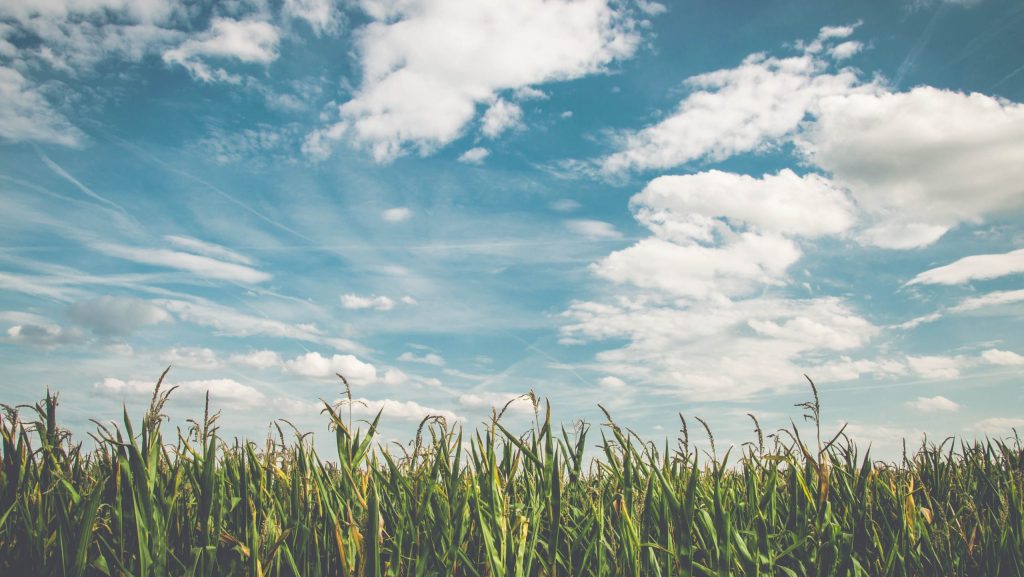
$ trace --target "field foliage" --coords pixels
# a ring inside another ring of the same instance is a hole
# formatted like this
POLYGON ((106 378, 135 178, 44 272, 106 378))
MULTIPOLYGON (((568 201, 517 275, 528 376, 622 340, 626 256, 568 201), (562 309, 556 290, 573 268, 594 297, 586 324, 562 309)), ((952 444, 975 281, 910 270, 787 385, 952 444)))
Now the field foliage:
POLYGON ((693 432, 711 438, 711 428, 681 419, 682 431, 675 445, 655 446, 613 422, 567 429, 552 424, 550 408, 535 398, 535 425, 525 433, 506 429, 497 411, 489 424, 471 433, 435 417, 423 421, 414 441, 400 449, 380 447, 375 439, 380 416, 367 423, 353 422, 345 403, 323 406, 336 442, 336 454, 319 456, 308 439, 279 422, 278 434, 261 444, 220 438, 215 415, 206 414, 186 429, 168 432, 161 410, 169 394, 157 387, 149 410, 137 421, 126 410, 119 426, 97 424, 92 449, 86 450, 58 425, 55 395, 29 407, 7 408, 0 424, 0 575, 217 576, 597 576, 1024 576, 1023 468, 1021 440, 947 441, 922 445, 897 463, 877 463, 842 433, 822 435, 817 397, 802 406, 806 425, 765 434, 754 420, 755 440, 740 447, 699 451, 690 444, 693 432), (597 445, 601 458, 590 460, 585 449, 597 445))

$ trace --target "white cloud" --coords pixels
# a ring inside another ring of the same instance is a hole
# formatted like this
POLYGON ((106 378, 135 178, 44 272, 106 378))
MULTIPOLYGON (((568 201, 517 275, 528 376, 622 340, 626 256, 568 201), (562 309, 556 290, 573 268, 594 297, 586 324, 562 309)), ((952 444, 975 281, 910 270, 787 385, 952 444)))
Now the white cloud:
POLYGON ((1024 356, 1011 351, 1006 351, 993 348, 985 351, 981 355, 982 359, 991 364, 1007 366, 1019 366, 1024 365, 1024 356))
POLYGON ((73 301, 81 291, 67 286, 74 283, 64 276, 55 274, 51 275, 37 275, 11 274, 0 272, 0 289, 36 296, 44 297, 58 301, 73 301))
POLYGON ((187 18, 185 7, 174 0, 93 0, 77 1, 27 0, 0 4, 0 56, 10 57, 21 71, 53 69, 73 77, 92 70, 98 62, 115 58, 137 62, 147 55, 178 40, 183 32, 165 27, 178 17, 187 18), (16 47, 3 38, 30 37, 37 41, 16 47))
POLYGON ((216 329, 216 334, 223 334, 240 337, 259 335, 330 345, 340 350, 359 352, 365 351, 365 347, 346 339, 328 336, 314 326, 306 324, 292 324, 269 318, 253 316, 241 313, 234 309, 202 300, 192 302, 179 300, 167 299, 153 302, 174 314, 181 320, 216 329))
MULTIPOLYGON (((838 378, 844 376, 825 359, 829 352, 854 350, 865 345, 879 330, 837 297, 798 300, 762 297, 736 301, 719 299, 682 304, 661 302, 649 297, 628 298, 620 296, 614 303, 576 302, 562 315, 567 321, 560 331, 566 344, 625 340, 625 345, 598 353, 595 367, 634 384, 682 396, 688 399, 710 400, 737 399, 761 392, 782 390, 799 384, 802 374, 828 370, 838 378)), ((860 366, 851 379, 864 372, 881 371, 883 366, 860 366)))
MULTIPOLYGON (((166 391, 171 387, 177 387, 171 398, 175 398, 181 395, 191 398, 201 398, 209 391, 210 398, 219 401, 225 401, 244 406, 252 406, 265 401, 265 395, 253 387, 242 384, 232 379, 212 379, 210 380, 200 380, 184 381, 173 383, 164 383, 161 389, 166 391)), ((106 378, 94 384, 94 390, 104 394, 122 396, 147 396, 153 393, 155 386, 155 382, 138 380, 123 380, 115 378, 106 378)))
POLYGON ((1009 291, 994 291, 978 297, 965 298, 962 302, 950 309, 953 312, 966 312, 990 307, 1016 303, 1024 301, 1024 289, 1009 291))
POLYGON ((463 154, 459 156, 458 161, 469 164, 482 164, 485 159, 489 156, 490 152, 488 149, 481 147, 474 147, 464 152, 463 154))
POLYGON ((667 168, 702 159, 718 161, 740 153, 756 151, 773 142, 793 134, 822 98, 861 89, 856 75, 852 70, 828 71, 829 62, 809 51, 797 56, 776 59, 760 53, 750 55, 736 68, 720 70, 691 77, 685 83, 693 91, 681 101, 673 113, 658 123, 635 132, 626 133, 621 137, 620 150, 599 160, 601 170, 607 174, 655 168, 667 168))
POLYGON ((406 352, 398 357, 399 361, 425 364, 435 366, 445 366, 445 361, 443 357, 435 353, 427 353, 421 356, 418 356, 411 352, 406 352))
POLYGON ((379 412, 383 412, 382 420, 387 419, 395 419, 413 421, 420 421, 429 416, 440 416, 450 423, 464 420, 460 416, 448 410, 434 408, 422 405, 414 401, 403 401, 391 399, 372 400, 363 398, 355 398, 352 405, 353 414, 365 418, 373 417, 379 412))
POLYGON ((183 270, 201 277, 249 284, 263 282, 273 278, 269 274, 244 265, 221 261, 210 257, 169 250, 132 247, 107 243, 97 243, 91 247, 110 256, 148 265, 183 270))
POLYGON ((799 176, 787 168, 773 175, 767 174, 760 178, 714 170, 689 175, 657 177, 629 201, 638 221, 664 239, 680 242, 696 241, 710 242, 737 223, 742 223, 752 231, 810 238, 843 233, 855 224, 856 218, 855 209, 842 190, 821 176, 813 174, 799 176))
POLYGON ((408 375, 399 369, 391 368, 385 371, 381 381, 383 384, 390 385, 399 385, 407 383, 409 379, 408 375))
POLYGON ((581 204, 575 200, 569 199, 560 199, 550 203, 550 208, 558 212, 571 212, 580 208, 581 204))
POLYGON ((393 309, 395 304, 393 300, 386 296, 373 296, 365 297, 350 293, 345 294, 340 297, 342 305, 345 309, 356 310, 372 309, 382 311, 387 311, 393 309))
POLYGON ((523 112, 521 107, 517 104, 498 98, 487 110, 484 114, 481 120, 482 124, 481 129, 482 134, 489 138, 495 138, 507 130, 516 128, 521 126, 523 112))
POLYGON ((500 411, 507 406, 507 411, 515 413, 532 413, 534 408, 531 401, 520 393, 493 392, 476 392, 472 393, 461 394, 457 399, 458 404, 469 409, 493 409, 500 411))
POLYGON ((165 0, 23 0, 18 2, 4 3, 0 8, 0 15, 9 16, 21 21, 26 21, 36 18, 50 19, 65 18, 74 15, 81 15, 105 12, 123 12, 132 19, 144 22, 158 22, 168 17, 173 11, 173 2, 165 0))
POLYGON ((105 346, 104 350, 116 355, 127 357, 132 357, 135 353, 134 349, 131 345, 121 342, 123 343, 115 343, 105 346))
POLYGON ((574 233, 593 240, 608 239, 617 239, 622 238, 622 234, 611 224, 603 221, 584 219, 565 220, 565 226, 574 233))
POLYGON ((336 354, 330 357, 326 357, 317 352, 311 352, 284 363, 284 367, 287 372, 298 375, 317 378, 332 377, 337 373, 342 374, 351 385, 364 385, 374 383, 377 379, 377 371, 373 365, 361 361, 353 355, 342 355, 336 354))
POLYGON ((610 390, 624 390, 627 386, 624 380, 614 376, 605 376, 599 380, 599 384, 602 388, 610 390))
POLYGON ((628 284, 677 296, 703 299, 741 296, 763 286, 784 284, 787 270, 802 257, 802 250, 790 237, 816 237, 841 234, 855 224, 855 210, 843 192, 818 175, 799 176, 787 169, 775 174, 757 178, 718 171, 656 178, 629 201, 634 217, 654 234, 625 249, 613 253, 591 266, 597 275, 618 284, 628 284))
POLYGON ((976 423, 970 427, 970 430, 991 434, 1000 435, 1012 435, 1012 429, 1024 429, 1024 418, 1010 417, 990 417, 976 423))
MULTIPOLYGON (((211 159, 219 164, 246 162, 258 167, 270 162, 290 160, 292 154, 291 147, 298 142, 300 137, 298 124, 275 125, 261 122, 249 128, 227 130, 216 125, 209 129, 208 135, 194 142, 189 148, 197 151, 206 158, 211 159)), ((304 105, 302 101, 290 95, 284 95, 265 92, 264 96, 269 106, 281 108, 292 111, 301 110, 304 105)))
POLYGON ((216 353, 212 350, 208 348, 192 347, 178 347, 169 350, 161 355, 161 360, 173 366, 205 370, 211 370, 220 368, 224 365, 217 357, 216 353))
POLYGON ((65 116, 54 109, 38 89, 16 69, 0 65, 0 139, 12 142, 32 141, 78 147, 82 145, 86 137, 80 130, 72 125, 65 116))
POLYGON ((924 413, 941 412, 951 412, 958 411, 961 407, 960 405, 943 396, 936 396, 934 397, 918 397, 916 400, 907 402, 906 405, 910 408, 924 413))
POLYGON ((908 356, 907 359, 908 364, 913 371, 923 377, 930 379, 952 379, 960 376, 960 368, 963 364, 963 359, 955 357, 933 356, 922 356, 918 357, 908 356))
POLYGON ((863 242, 887 248, 912 248, 929 244, 960 222, 980 222, 985 216, 1004 213, 1024 207, 1024 148, 1024 106, 980 94, 966 94, 924 86, 898 94, 879 90, 857 94, 839 94, 821 99, 813 121, 797 141, 809 160, 831 173, 834 180, 851 191, 860 207, 874 218, 875 223, 862 234, 863 242))
POLYGON ((85 335, 76 327, 65 328, 55 324, 32 324, 26 323, 12 326, 8 328, 7 333, 8 339, 13 342, 34 345, 49 348, 61 345, 78 343, 84 341, 85 335))
POLYGON ((282 9, 282 14, 289 18, 305 20, 317 35, 323 34, 336 35, 340 33, 343 25, 344 18, 335 0, 285 0, 282 9))
POLYGON ((924 284, 937 284, 950 285, 961 284, 976 280, 986 280, 1014 274, 1024 273, 1024 248, 1006 253, 996 254, 975 255, 962 258, 948 265, 934 268, 916 275, 907 285, 924 284))
POLYGON ((364 0, 361 6, 374 21, 356 32, 364 79, 355 97, 339 106, 340 122, 311 135, 306 151, 324 154, 328 141, 348 136, 357 145, 369 146, 376 161, 386 162, 408 152, 411 146, 425 154, 456 139, 475 116, 478 103, 494 102, 500 93, 549 82, 567 80, 602 71, 614 61, 632 56, 640 41, 633 18, 625 10, 604 0, 475 0, 409 0, 400 2, 364 0))
POLYGON ((396 207, 384 210, 381 214, 381 218, 387 222, 395 223, 409 220, 413 215, 412 210, 407 207, 396 207))
POLYGON ((240 77, 232 74, 223 68, 212 68, 206 61, 207 59, 236 60, 244 63, 268 65, 278 57, 279 33, 271 23, 253 19, 245 20, 236 20, 225 18, 213 18, 208 30, 186 40, 176 48, 163 52, 163 60, 169 64, 179 64, 186 68, 194 77, 205 82, 222 81, 237 83, 241 81, 240 77))
POLYGON ((410 295, 406 295, 401 297, 400 301, 404 304, 411 306, 418 304, 418 301, 410 295))
POLYGON ((1024 165, 1017 160, 1024 155, 1024 105, 979 94, 966 94, 924 86, 900 94, 889 91, 878 81, 862 82, 852 68, 830 72, 831 60, 848 56, 855 46, 849 42, 828 48, 828 40, 846 37, 833 30, 852 33, 853 27, 827 28, 801 55, 782 59, 754 53, 738 67, 695 76, 686 81, 693 90, 679 105, 676 111, 657 124, 620 137, 620 150, 599 160, 600 169, 607 175, 635 169, 665 168, 696 160, 716 161, 794 140, 804 159, 829 173, 834 188, 848 190, 865 217, 858 238, 865 244, 902 249, 929 245, 959 223, 979 223, 988 215, 1009 213, 1024 206, 1024 165))
POLYGON ((859 53, 863 48, 863 43, 856 41, 847 41, 832 47, 829 52, 832 58, 838 61, 847 59, 859 53))
POLYGON ((96 298, 75 302, 67 310, 72 321, 99 334, 125 336, 144 326, 170 321, 171 317, 167 311, 139 298, 128 297, 103 296, 96 298))
POLYGON ((779 284, 789 266, 799 260, 801 253, 797 245, 790 240, 776 236, 763 236, 748 232, 741 234, 729 244, 722 247, 708 247, 696 244, 680 245, 657 238, 646 238, 627 248, 613 253, 591 266, 594 274, 618 284, 631 284, 644 289, 655 289, 673 295, 697 298, 716 298, 747 293, 762 284, 779 284))
POLYGON ((218 259, 237 263, 245 265, 250 265, 254 264, 252 259, 220 245, 185 236, 173 235, 167 235, 163 238, 177 247, 196 254, 203 255, 218 259))
POLYGON ((260 350, 248 353, 231 355, 229 361, 233 364, 247 366, 259 369, 264 369, 276 367, 282 365, 282 360, 280 356, 277 352, 269 350, 260 350))

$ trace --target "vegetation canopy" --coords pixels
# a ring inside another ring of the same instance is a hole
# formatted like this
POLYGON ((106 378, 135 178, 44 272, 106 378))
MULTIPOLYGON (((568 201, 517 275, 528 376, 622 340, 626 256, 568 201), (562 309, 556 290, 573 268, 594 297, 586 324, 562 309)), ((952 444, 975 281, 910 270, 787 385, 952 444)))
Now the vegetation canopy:
POLYGON ((818 398, 802 404, 815 436, 802 436, 796 426, 766 435, 752 416, 756 440, 720 453, 707 422, 700 421, 711 444, 707 453, 693 448, 684 416, 677 445, 657 447, 611 419, 597 428, 581 423, 569 430, 552 424, 550 407, 533 396, 535 425, 523 434, 506 429, 497 410, 488 424, 470 434, 438 417, 427 417, 410 444, 394 451, 375 443, 380 413, 363 429, 355 427, 345 401, 323 407, 336 441, 337 454, 322 459, 304 433, 287 442, 282 427, 263 444, 219 438, 216 414, 209 413, 167 436, 162 409, 171 392, 157 383, 148 412, 137 422, 125 411, 121 425, 96 424, 94 449, 86 450, 58 425, 56 394, 28 407, 4 407, 0 477, 0 575, 133 576, 471 576, 475 577, 580 576, 1024 576, 1023 468, 1021 439, 927 442, 897 463, 875 462, 842 432, 821 436, 818 398), (597 443, 601 458, 585 458, 587 443, 597 443))

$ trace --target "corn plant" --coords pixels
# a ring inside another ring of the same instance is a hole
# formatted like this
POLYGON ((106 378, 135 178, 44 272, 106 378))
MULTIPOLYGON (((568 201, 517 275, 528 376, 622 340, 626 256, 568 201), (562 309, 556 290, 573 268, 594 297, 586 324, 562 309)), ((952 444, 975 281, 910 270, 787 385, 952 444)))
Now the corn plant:
POLYGON ((163 390, 160 378, 147 411, 136 421, 125 410, 118 424, 96 424, 93 447, 86 451, 58 423, 56 394, 32 406, 3 407, 0 438, 0 575, 325 577, 470 576, 476 577, 733 576, 827 577, 1024 576, 1024 452, 1020 438, 926 442, 896 463, 875 462, 843 433, 822 432, 817 391, 812 382, 813 400, 800 405, 813 428, 807 436, 795 425, 766 436, 754 418, 756 440, 718 453, 710 425, 701 419, 711 449, 703 454, 691 445, 686 418, 676 448, 649 443, 605 414, 607 421, 596 428, 582 422, 569 429, 556 425, 549 405, 533 396, 535 424, 526 431, 510 431, 497 410, 484 428, 469 432, 431 416, 421 423, 414 441, 395 450, 376 442, 381 413, 361 428, 352 422, 350 401, 322 407, 337 451, 322 459, 304 433, 288 441, 281 426, 264 443, 222 439, 210 407, 186 428, 167 433, 163 407, 173 389, 163 390), (599 459, 584 459, 588 442, 597 442, 599 459))

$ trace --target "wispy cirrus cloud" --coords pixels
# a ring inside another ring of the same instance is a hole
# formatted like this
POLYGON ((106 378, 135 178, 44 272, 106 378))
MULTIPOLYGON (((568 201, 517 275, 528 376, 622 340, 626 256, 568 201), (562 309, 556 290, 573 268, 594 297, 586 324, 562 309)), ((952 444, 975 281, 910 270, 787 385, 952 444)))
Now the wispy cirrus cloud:
POLYGON ((179 320, 215 329, 218 334, 240 337, 262 336, 285 339, 290 339, 330 346, 342 351, 361 353, 366 352, 366 347, 346 338, 329 335, 314 325, 306 323, 291 323, 271 318, 256 316, 244 313, 229 307, 201 299, 189 301, 174 299, 155 299, 154 303, 175 315, 179 320))
POLYGON ((110 256, 152 266, 182 270, 204 278, 254 284, 264 282, 271 279, 272 275, 241 264, 222 261, 206 256, 160 248, 146 248, 101 242, 91 245, 95 250, 110 256))
POLYGON ((1024 273, 1024 248, 1006 253, 998 254, 974 255, 962 258, 950 264, 928 270, 916 275, 907 285, 930 284, 957 285, 977 280, 987 280, 1015 274, 1024 273))

